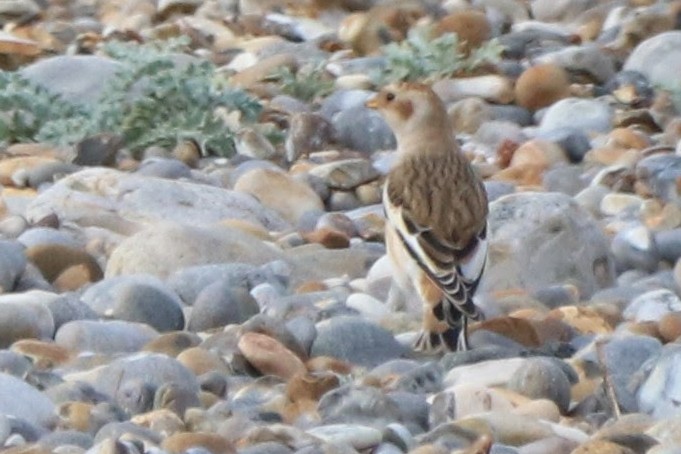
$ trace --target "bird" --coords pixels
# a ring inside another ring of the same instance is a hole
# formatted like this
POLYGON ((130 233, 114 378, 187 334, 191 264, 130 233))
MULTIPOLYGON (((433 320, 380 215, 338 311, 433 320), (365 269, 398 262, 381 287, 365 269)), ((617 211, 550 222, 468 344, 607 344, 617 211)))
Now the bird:
POLYGON ((487 261, 487 228, 488 200, 483 182, 468 160, 459 149, 443 103, 436 93, 426 84, 410 82, 387 85, 365 102, 365 106, 378 112, 394 133, 397 144, 397 160, 386 176, 383 192, 383 205, 386 215, 385 241, 397 285, 406 294, 415 289, 423 304, 422 328, 414 343, 414 349, 424 352, 469 350, 467 328, 469 320, 482 320, 483 314, 473 301, 473 297, 483 274, 487 261))

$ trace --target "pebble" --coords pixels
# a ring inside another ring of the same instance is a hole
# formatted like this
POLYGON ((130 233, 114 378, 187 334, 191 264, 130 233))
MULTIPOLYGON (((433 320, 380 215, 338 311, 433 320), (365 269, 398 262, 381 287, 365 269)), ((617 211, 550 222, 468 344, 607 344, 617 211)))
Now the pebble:
POLYGON ((234 185, 235 190, 248 193, 254 196, 264 205, 276 211, 292 224, 296 225, 304 214, 309 211, 323 210, 323 202, 310 186, 289 176, 283 172, 266 169, 255 169, 241 175, 234 185))
POLYGON ((349 317, 335 317, 317 324, 317 335, 311 347, 311 356, 329 356, 363 366, 373 366, 398 357, 405 353, 402 347, 388 331, 375 324, 361 318, 348 316, 349 317))
POLYGON ((237 229, 226 227, 201 227, 183 224, 170 223, 144 229, 122 241, 111 254, 104 275, 110 277, 131 274, 149 274, 164 278, 176 271, 191 266, 204 265, 229 262, 246 263, 260 265, 281 258, 282 254, 251 235, 237 229))
POLYGON ((252 316, 258 314, 260 310, 257 302, 244 287, 235 287, 229 282, 219 280, 205 287, 197 296, 192 306, 192 310, 187 322, 187 329, 195 332, 208 330, 231 324, 238 324, 247 320, 252 316))
POLYGON ((184 325, 184 316, 182 310, 182 304, 178 296, 170 291, 163 282, 150 276, 121 276, 116 278, 108 279, 90 287, 82 296, 82 300, 102 317, 144 323, 161 332, 182 329, 184 325))
POLYGON ((596 100, 581 99, 575 98, 565 98, 548 107, 542 117, 539 127, 541 133, 547 133, 566 128, 571 128, 585 133, 596 132, 607 132, 612 128, 613 114, 612 110, 608 105, 596 100), (576 118, 572 113, 578 110, 581 114, 576 118))
POLYGON ((558 407, 561 413, 566 413, 570 404, 571 397, 570 392, 571 384, 561 368, 552 361, 545 359, 539 358, 537 359, 530 359, 524 367, 515 372, 508 385, 510 389, 533 399, 547 399, 555 403, 558 407))
POLYGON ((523 288, 536 289, 554 284, 570 282, 577 285, 582 295, 589 295, 597 290, 612 285, 614 276, 614 266, 606 239, 594 220, 567 195, 555 193, 529 193, 513 194, 501 198, 490 204, 489 220, 491 257, 482 288, 523 288), (530 262, 525 251, 537 251, 530 262), (571 257, 569 261, 553 261, 558 257, 571 257), (567 263, 572 264, 566 268, 567 263))
POLYGON ((40 291, 31 291, 31 292, 0 295, 0 336, 0 346, 7 347, 18 340, 27 338, 50 339, 54 334, 55 328, 54 319, 40 291))
POLYGON ((625 318, 634 320, 638 322, 653 321, 659 322, 664 316, 673 312, 681 311, 681 301, 675 293, 665 289, 660 289, 647 292, 634 298, 632 302, 626 307, 622 314, 625 318))
POLYGON ((337 424, 333 425, 325 425, 316 427, 308 430, 308 433, 329 443, 335 445, 348 445, 357 450, 371 449, 379 444, 382 439, 382 432, 376 429, 359 425, 345 424, 337 424))
POLYGON ((27 264, 27 260, 23 252, 20 244, 14 241, 0 240, 0 293, 7 293, 12 291, 19 277, 23 272, 27 264))
POLYGON ((660 351, 660 354, 652 364, 647 365, 649 373, 639 388, 637 396, 638 401, 638 405, 641 411, 651 415, 656 418, 667 418, 674 417, 679 415, 678 407, 675 403, 675 396, 677 396, 679 391, 679 386, 677 365, 678 357, 681 352, 675 344, 669 344, 660 351))
POLYGON ((19 378, 0 372, 0 413, 25 420, 29 424, 35 426, 45 428, 50 427, 55 421, 55 407, 48 397, 19 378))
POLYGON ((158 332, 146 324, 115 320, 102 321, 98 320, 74 320, 61 325, 55 335, 55 343, 68 349, 74 351, 107 354, 136 352, 150 342, 158 337, 158 332))
POLYGON ((274 375, 286 379, 305 371, 305 367, 302 361, 292 352, 276 340, 266 335, 250 332, 242 335, 238 343, 238 347, 241 352, 249 363, 264 375, 274 375))
POLYGON ((102 95, 106 82, 121 70, 122 64, 115 60, 105 57, 90 55, 76 55, 70 56, 60 55, 54 57, 43 59, 22 69, 20 74, 29 80, 72 102, 85 104, 97 102, 102 95), (74 72, 79 74, 79 82, 75 84, 72 76, 74 72))
POLYGON ((569 96, 569 82, 568 74, 562 67, 550 64, 531 66, 522 73, 516 82, 515 87, 515 97, 516 101, 519 105, 531 110, 537 110, 551 105, 559 100, 569 96))

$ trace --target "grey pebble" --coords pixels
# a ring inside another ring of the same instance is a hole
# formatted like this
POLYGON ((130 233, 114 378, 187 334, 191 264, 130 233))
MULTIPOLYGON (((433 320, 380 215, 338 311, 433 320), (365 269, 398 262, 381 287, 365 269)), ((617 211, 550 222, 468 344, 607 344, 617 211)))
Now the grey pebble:
POLYGON ((622 229, 614 237, 611 244, 612 253, 615 260, 616 267, 619 273, 633 268, 644 271, 651 272, 657 268, 660 258, 651 232, 643 226, 636 226, 636 227, 622 229))
POLYGON ((79 380, 92 385, 96 391, 112 397, 116 395, 116 391, 124 385, 126 381, 144 377, 144 381, 157 388, 166 383, 173 383, 194 392, 198 392, 198 383, 194 374, 175 359, 162 354, 148 353, 139 353, 117 359, 108 364, 87 371, 67 373, 63 378, 68 381, 79 380))
POLYGON ((147 324, 117 320, 75 320, 66 323, 59 328, 55 336, 55 343, 73 351, 100 353, 104 354, 123 353, 130 353, 138 351, 149 342, 158 337, 159 333, 147 324))
POLYGON ((27 260, 24 254, 22 245, 18 241, 4 240, 0 240, 0 292, 5 293, 13 290, 17 282, 27 265, 27 260))
POLYGON ((40 60, 24 68, 20 72, 22 76, 71 102, 79 104, 86 104, 95 103, 102 95, 106 84, 124 66, 120 62, 110 58, 90 55, 80 55, 76 56, 57 56, 40 60), (78 74, 77 79, 72 76, 78 74))
POLYGON ((681 346, 671 343, 662 348, 658 357, 645 366, 649 373, 639 389, 637 396, 639 410, 659 419, 677 417, 681 414, 677 401, 677 397, 681 391, 681 346))
POLYGON ((62 294, 57 298, 47 301, 46 305, 52 314, 56 331, 66 323, 77 320, 93 320, 99 318, 96 312, 78 298, 77 294, 62 294))
POLYGON ((539 128, 540 133, 549 133, 558 129, 573 128, 584 133, 595 132, 609 132, 612 128, 612 123, 614 112, 612 108, 602 101, 592 99, 566 98, 555 103, 546 109, 543 114, 539 128), (575 111, 580 112, 579 116, 574 115, 575 111))
POLYGON ((317 325, 317 335, 311 349, 311 356, 329 356, 348 361, 355 364, 366 366, 375 366, 389 360, 402 356, 406 352, 403 348, 388 331, 371 322, 358 317, 345 316, 331 318, 317 325))
POLYGON ((245 448, 240 449, 236 452, 239 454, 292 454, 293 450, 284 444, 273 441, 268 442, 264 442, 251 445, 245 448))
POLYGON ((324 424, 332 424, 347 423, 364 424, 371 427, 381 428, 392 422, 400 421, 402 411, 395 401, 376 388, 345 386, 330 391, 323 395, 319 401, 317 409, 324 424))
POLYGON ((17 340, 25 338, 50 339, 54 336, 55 326, 53 317, 45 301, 54 295, 46 292, 34 291, 20 294, 10 294, 0 295, 0 347, 7 347, 17 340))
POLYGON ((514 373, 508 384, 508 388, 533 399, 539 399, 543 398, 548 399, 554 402, 563 414, 567 412, 570 402, 571 397, 571 383, 560 368, 552 361, 542 358, 531 358, 527 362, 525 367, 521 368, 514 373))
POLYGON ((161 332, 177 330, 184 328, 184 317, 180 298, 174 293, 160 280, 151 276, 132 275, 109 278, 97 283, 88 288, 82 295, 82 300, 102 317, 135 322, 145 323, 161 332))
POLYGON ((249 287, 254 286, 267 279, 264 275, 259 279, 258 266, 240 263, 223 263, 221 264, 211 264, 191 266, 180 269, 170 275, 166 281, 168 286, 179 295, 184 303, 191 306, 194 302, 201 291, 206 287, 218 281, 227 281, 236 286, 245 285, 249 287))
POLYGON ((136 174, 146 176, 160 178, 170 179, 191 178, 191 168, 181 161, 175 159, 159 158, 148 158, 143 161, 140 166, 135 172, 136 174))
POLYGON ((360 105, 342 110, 333 116, 332 122, 337 134, 337 139, 340 144, 351 149, 368 153, 380 150, 394 149, 396 145, 395 138, 392 131, 378 113, 360 105))
POLYGON ((40 438, 39 444, 49 449, 53 450, 65 445, 77 446, 83 449, 89 449, 94 443, 94 439, 91 435, 75 430, 60 430, 46 435, 40 438))
POLYGON ((221 280, 210 284, 201 291, 194 302, 187 324, 187 330, 194 332, 203 331, 231 324, 239 324, 259 313, 260 309, 257 302, 245 287, 235 287, 231 282, 221 280))
POLYGON ((0 373, 0 414, 8 415, 25 420, 31 425, 45 428, 50 427, 54 424, 56 415, 55 411, 55 407, 48 397, 38 390, 16 377, 4 373, 0 373))

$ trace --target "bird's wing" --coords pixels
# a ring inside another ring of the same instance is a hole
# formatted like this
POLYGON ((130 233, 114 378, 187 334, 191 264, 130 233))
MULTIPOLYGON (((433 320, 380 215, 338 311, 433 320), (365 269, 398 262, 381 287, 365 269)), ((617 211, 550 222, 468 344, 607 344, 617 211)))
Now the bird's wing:
POLYGON ((445 319, 449 324, 458 325, 462 314, 477 320, 481 314, 471 299, 479 282, 486 264, 487 252, 486 224, 466 245, 460 246, 437 236, 431 228, 416 223, 405 208, 394 203, 384 191, 384 204, 388 220, 394 227, 407 251, 429 277, 443 292, 448 303, 443 305, 443 316, 438 318, 445 319))

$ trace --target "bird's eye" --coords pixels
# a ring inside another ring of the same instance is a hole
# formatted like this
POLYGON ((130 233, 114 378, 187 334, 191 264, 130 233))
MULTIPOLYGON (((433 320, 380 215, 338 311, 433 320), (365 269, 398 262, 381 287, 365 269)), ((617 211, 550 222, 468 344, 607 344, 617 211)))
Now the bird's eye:
POLYGON ((387 92, 385 97, 388 102, 389 100, 389 102, 395 99, 395 94, 391 92, 387 92))

